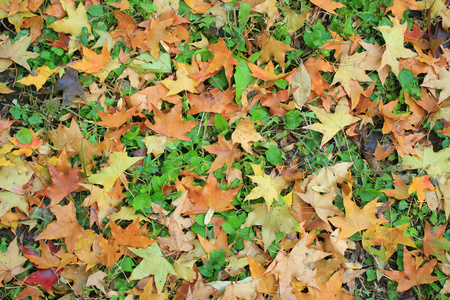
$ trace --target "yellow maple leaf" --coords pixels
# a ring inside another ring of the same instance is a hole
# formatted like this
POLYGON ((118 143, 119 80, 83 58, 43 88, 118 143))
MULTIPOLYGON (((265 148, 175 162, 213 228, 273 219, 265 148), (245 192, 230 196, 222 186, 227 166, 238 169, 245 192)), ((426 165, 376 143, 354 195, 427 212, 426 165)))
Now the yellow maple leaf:
POLYGON ((365 58, 368 52, 363 52, 361 53, 356 53, 350 56, 344 53, 340 61, 340 65, 334 77, 332 84, 333 85, 338 82, 343 86, 346 92, 350 97, 352 101, 352 109, 355 108, 359 101, 360 95, 364 93, 363 89, 361 87, 357 81, 362 81, 367 82, 372 80, 359 65, 365 58))
POLYGON ((110 164, 108 167, 101 169, 101 171, 96 174, 90 176, 89 180, 91 183, 104 185, 104 191, 110 191, 114 184, 117 179, 122 175, 124 171, 143 158, 144 157, 128 157, 126 152, 114 152, 110 158, 110 164))
POLYGON ((66 19, 56 21, 47 27, 51 28, 57 32, 61 32, 72 35, 73 39, 82 34, 82 28, 85 27, 87 32, 91 33, 91 28, 88 20, 87 13, 82 3, 79 4, 76 10, 68 3, 64 0, 60 1, 63 8, 67 12, 68 18, 66 19))
POLYGON ((320 120, 321 124, 317 123, 304 127, 305 129, 309 129, 323 133, 321 144, 322 147, 326 143, 336 134, 347 126, 352 124, 360 120, 360 118, 350 115, 350 109, 347 100, 344 99, 339 102, 336 108, 334 113, 327 113, 324 109, 312 106, 310 106, 311 109, 317 117, 320 120))
POLYGON ((50 69, 48 66, 44 65, 31 72, 29 75, 17 81, 20 83, 27 85, 35 85, 36 89, 39 90, 47 80, 50 76, 59 70, 59 67, 58 67, 54 69, 50 69))
POLYGON ((187 91, 197 94, 198 92, 195 87, 201 82, 190 77, 187 68, 184 64, 181 63, 177 66, 179 67, 176 73, 177 80, 166 79, 160 82, 165 85, 169 90, 166 96, 169 96, 177 94, 180 92, 187 91))
POLYGON ((273 178, 265 174, 261 167, 262 163, 258 165, 251 164, 253 170, 256 176, 248 176, 254 182, 259 185, 251 190, 251 191, 244 200, 244 201, 261 198, 262 197, 265 201, 269 211, 274 200, 278 200, 278 196, 283 189, 287 188, 288 184, 282 177, 277 177, 273 178))
POLYGON ((338 239, 341 239, 350 237, 354 234, 363 230, 370 228, 370 227, 388 222, 387 220, 383 220, 376 218, 376 214, 377 198, 368 203, 363 209, 360 209, 356 203, 350 199, 351 197, 351 193, 348 197, 344 197, 345 217, 333 217, 328 220, 335 226, 341 229, 338 239))
POLYGON ((404 47, 404 35, 407 28, 407 23, 400 24, 399 20, 391 17, 393 25, 392 27, 388 26, 382 26, 376 27, 382 34, 384 39, 386 43, 386 48, 383 54, 381 62, 380 69, 387 65, 391 66, 393 72, 397 77, 399 74, 399 58, 407 58, 416 56, 418 55, 411 50, 404 47))

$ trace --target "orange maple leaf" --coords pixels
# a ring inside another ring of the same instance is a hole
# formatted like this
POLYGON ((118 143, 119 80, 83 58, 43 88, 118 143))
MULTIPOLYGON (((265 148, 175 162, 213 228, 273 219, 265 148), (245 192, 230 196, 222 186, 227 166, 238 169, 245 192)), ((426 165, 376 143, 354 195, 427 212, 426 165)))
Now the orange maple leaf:
POLYGON ((335 9, 339 8, 346 7, 346 5, 330 0, 310 0, 312 3, 326 11, 332 14, 337 15, 337 14, 335 11, 335 9))
POLYGON ((78 188, 78 172, 77 161, 71 170, 68 174, 65 174, 54 167, 48 163, 48 167, 52 180, 52 184, 51 186, 37 192, 35 193, 38 195, 42 195, 50 198, 51 201, 48 207, 52 207, 60 203, 62 199, 69 195, 78 188))
POLYGON ((403 292, 409 290, 411 287, 422 284, 428 284, 440 279, 439 277, 433 276, 431 275, 437 263, 437 259, 436 258, 428 262, 421 267, 417 265, 413 257, 410 253, 404 245, 404 257, 403 259, 404 271, 400 271, 394 270, 395 271, 380 270, 387 276, 398 283, 397 292, 403 292))
POLYGON ((228 107, 232 108, 235 95, 235 91, 231 89, 228 89, 222 92, 218 88, 214 88, 197 95, 189 93, 188 96, 189 102, 191 109, 186 113, 194 115, 203 112, 222 113, 227 110, 228 107))
POLYGON ((234 144, 230 141, 226 140, 224 136, 219 135, 218 140, 218 145, 201 146, 210 153, 218 155, 208 171, 209 174, 220 168, 226 163, 228 169, 231 169, 234 160, 238 160, 242 155, 241 151, 237 148, 237 144, 234 144))
POLYGON ((111 57, 109 52, 107 48, 107 41, 105 43, 100 54, 98 54, 94 51, 86 47, 82 47, 83 51, 83 55, 84 61, 80 61, 70 64, 71 67, 79 71, 89 73, 93 73, 101 70, 107 63, 111 57))
POLYGON ((47 239, 54 239, 65 238, 65 242, 68 252, 72 253, 79 239, 83 237, 88 237, 88 235, 83 228, 79 225, 78 220, 76 216, 76 210, 73 202, 69 202, 69 204, 64 206, 59 205, 49 208, 58 220, 51 223, 46 227, 44 231, 40 233, 36 240, 47 239))
POLYGON ((392 173, 394 189, 386 190, 380 190, 389 197, 393 197, 400 200, 409 198, 410 192, 409 194, 408 188, 409 190, 409 185, 406 185, 403 179, 399 176, 393 173, 392 173))
POLYGON ((134 49, 139 48, 145 51, 149 50, 152 56, 157 60, 159 56, 160 50, 160 42, 173 43, 179 42, 179 39, 172 34, 167 28, 173 24, 174 18, 170 18, 165 20, 152 19, 150 26, 150 30, 136 31, 131 35, 131 39, 134 49))
POLYGON ((200 122, 190 121, 182 122, 182 105, 175 105, 170 112, 166 114, 162 113, 159 109, 153 106, 155 125, 148 123, 145 125, 156 132, 169 137, 175 137, 181 140, 188 141, 193 141, 185 134, 191 130, 200 122))
POLYGON ((230 83, 233 72, 233 65, 240 65, 238 61, 232 56, 232 51, 229 50, 226 45, 222 38, 219 38, 219 41, 215 44, 208 46, 208 50, 212 52, 215 55, 209 63, 207 68, 202 70, 193 76, 194 79, 202 81, 214 76, 216 73, 222 69, 225 69, 225 74, 228 81, 230 83))
POLYGON ((218 183, 216 179, 212 173, 210 173, 206 181, 205 186, 200 190, 202 191, 197 191, 192 188, 187 187, 188 193, 188 197, 191 202, 185 202, 183 213, 186 215, 195 215, 203 213, 212 212, 221 212, 231 210, 235 208, 231 203, 238 192, 242 185, 232 189, 224 190, 220 189, 218 183))
POLYGON ((424 175, 426 176, 417 177, 413 177, 412 180, 412 184, 409 186, 408 193, 411 194, 416 191, 421 206, 422 205, 425 198, 424 190, 427 189, 433 191, 435 191, 435 187, 433 185, 430 180, 431 175, 424 175))
POLYGON ((227 233, 222 229, 219 233, 218 235, 214 240, 216 241, 213 243, 199 235, 198 236, 199 241, 203 248, 208 254, 215 250, 221 249, 225 250, 225 254, 227 258, 228 256, 228 241, 227 237, 228 237, 227 233))
POLYGON ((264 69, 252 63, 248 62, 248 65, 252 73, 250 75, 257 78, 262 80, 265 81, 277 80, 285 76, 287 74, 282 73, 280 74, 276 74, 274 73, 275 69, 273 64, 270 60, 267 65, 264 68, 264 69))
POLYGON ((420 10, 420 3, 415 1, 416 0, 394 0, 394 4, 386 8, 386 12, 392 11, 392 13, 395 17, 396 19, 401 20, 403 16, 405 10, 420 10))
POLYGON ((100 111, 96 110, 96 111, 102 120, 102 122, 97 122, 97 124, 112 127, 119 127, 125 123, 129 120, 135 115, 137 110, 140 106, 135 106, 127 110, 123 109, 122 111, 117 111, 112 113, 100 111))
POLYGON ((41 146, 43 142, 40 140, 38 140, 33 130, 29 129, 31 131, 32 137, 32 142, 28 144, 23 144, 18 141, 15 137, 9 139, 14 145, 15 146, 19 148, 19 150, 16 150, 12 152, 13 155, 20 156, 21 154, 25 154, 26 156, 30 156, 33 152, 35 150, 41 146))
POLYGON ((129 225, 128 225, 126 229, 123 229, 112 221, 110 221, 111 233, 115 243, 125 246, 130 246, 135 248, 146 247, 150 245, 155 242, 155 241, 141 234, 141 229, 139 225, 139 216, 129 225))
POLYGON ((213 1, 213 3, 206 3, 205 1, 201 0, 186 0, 185 3, 192 9, 192 13, 197 14, 203 14, 210 8, 215 1, 213 1))

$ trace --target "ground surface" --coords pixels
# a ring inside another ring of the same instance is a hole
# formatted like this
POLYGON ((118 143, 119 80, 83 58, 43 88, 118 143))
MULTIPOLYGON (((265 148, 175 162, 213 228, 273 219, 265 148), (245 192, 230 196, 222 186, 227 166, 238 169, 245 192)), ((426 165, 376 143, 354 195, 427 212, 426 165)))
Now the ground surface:
POLYGON ((102 2, 86 1, 0 0, 0 101, 0 282, 2 299, 107 299, 448 299, 450 232, 446 229, 450 206, 450 101, 449 42, 450 11, 443 1, 384 0, 232 1, 171 0, 102 2))

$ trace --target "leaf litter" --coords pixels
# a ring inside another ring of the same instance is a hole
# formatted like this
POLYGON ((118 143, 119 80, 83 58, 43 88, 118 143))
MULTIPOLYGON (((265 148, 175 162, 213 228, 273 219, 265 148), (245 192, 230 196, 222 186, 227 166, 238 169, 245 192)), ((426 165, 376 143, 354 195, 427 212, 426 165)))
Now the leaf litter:
POLYGON ((39 299, 54 295, 124 299, 307 299, 399 298, 408 292, 418 298, 449 294, 449 244, 447 223, 450 212, 449 60, 448 40, 449 10, 443 3, 393 1, 390 6, 363 4, 363 15, 353 12, 353 1, 312 1, 303 7, 278 1, 154 1, 153 7, 133 6, 125 0, 103 6, 98 1, 10 1, 0 1, 0 18, 6 30, 0 37, 0 75, 15 72, 14 76, 0 77, 0 93, 28 98, 28 104, 8 103, 0 121, 0 286, 8 287, 0 296, 13 299, 39 299), (417 19, 403 17, 409 9, 417 12, 417 19), (435 24, 419 21, 438 16, 435 24))

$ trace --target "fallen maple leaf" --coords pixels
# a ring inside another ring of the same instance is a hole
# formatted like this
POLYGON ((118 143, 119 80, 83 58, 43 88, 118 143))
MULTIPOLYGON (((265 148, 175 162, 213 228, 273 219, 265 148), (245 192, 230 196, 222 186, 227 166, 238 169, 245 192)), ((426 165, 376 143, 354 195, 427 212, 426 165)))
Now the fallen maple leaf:
POLYGON ((225 71, 226 79, 227 77, 229 84, 233 73, 233 65, 240 65, 238 61, 232 56, 232 52, 228 49, 225 43, 221 37, 220 37, 217 43, 212 45, 207 46, 209 51, 215 55, 209 63, 208 62, 208 67, 194 75, 193 78, 200 81, 203 81, 215 75, 219 71, 223 68, 225 71))
POLYGON ((205 1, 201 0, 188 0, 184 2, 192 9, 192 13, 197 14, 203 14, 211 7, 212 3, 206 3, 205 1))
POLYGON ((218 87, 197 95, 195 94, 188 94, 190 109, 187 113, 190 114, 197 114, 201 112, 208 112, 221 114, 222 113, 233 106, 234 103, 235 91, 231 89, 228 89, 224 91, 219 91, 218 87))
POLYGON ((274 275, 267 275, 265 274, 266 270, 264 267, 259 264, 256 260, 249 256, 247 256, 247 258, 249 265, 250 270, 253 280, 260 279, 260 281, 257 286, 257 291, 263 293, 270 295, 275 295, 275 294, 277 290, 277 286, 276 281, 274 275))
POLYGON ((334 85, 339 81, 351 99, 352 104, 351 109, 354 109, 358 104, 360 95, 364 93, 363 89, 361 87, 357 82, 362 81, 367 82, 372 80, 359 65, 364 59, 367 53, 363 52, 359 53, 356 53, 350 56, 344 53, 340 61, 340 65, 338 69, 335 74, 333 81, 330 85, 334 85))
POLYGON ((125 108, 121 111, 117 111, 113 113, 110 113, 97 110, 96 111, 101 119, 102 119, 102 122, 97 122, 97 124, 106 126, 110 127, 114 127, 118 128, 119 127, 128 121, 135 115, 137 110, 140 106, 134 106, 127 110, 125 108))
POLYGON ((167 226, 169 233, 169 237, 157 237, 157 240, 162 249, 176 252, 179 251, 192 251, 194 248, 192 244, 194 241, 196 236, 195 233, 187 229, 192 226, 193 222, 188 218, 184 218, 181 216, 183 209, 184 204, 187 200, 187 190, 176 200, 171 204, 177 208, 173 212, 170 217, 165 217, 163 224, 167 226))
POLYGON ((197 94, 196 86, 201 82, 197 80, 190 77, 186 65, 179 63, 178 68, 176 72, 176 80, 165 79, 160 82, 169 89, 166 96, 170 96, 186 91, 197 94))
POLYGON ((162 113, 159 109, 153 106, 153 110, 154 114, 155 124, 151 124, 145 125, 148 127, 158 133, 164 135, 168 137, 174 137, 186 141, 192 141, 186 134, 192 130, 199 122, 191 121, 182 122, 182 105, 175 105, 170 112, 166 114, 162 113))
POLYGON ((160 50, 160 42, 172 43, 179 42, 179 39, 170 32, 167 28, 173 24, 174 18, 169 18, 164 20, 153 19, 150 24, 150 30, 138 31, 134 31, 130 38, 134 48, 138 47, 145 51, 149 50, 152 56, 157 61, 159 56, 160 50))
POLYGON ((24 155, 28 156, 32 155, 33 151, 39 148, 43 143, 43 141, 39 140, 36 136, 36 135, 32 129, 29 129, 31 133, 32 137, 31 142, 24 144, 20 142, 19 141, 16 137, 10 138, 9 139, 14 145, 14 146, 19 148, 19 150, 16 150, 11 153, 14 155, 19 156, 22 154, 26 154, 24 155))
POLYGON ((42 195, 50 198, 51 201, 48 207, 52 207, 60 203, 65 197, 70 195, 74 191, 78 188, 78 172, 77 161, 68 174, 64 174, 64 172, 57 170, 55 167, 48 163, 48 167, 52 181, 52 185, 35 193, 38 195, 42 195))
POLYGON ((382 246, 386 247, 385 262, 393 255, 399 244, 411 247, 416 248, 416 247, 410 236, 405 236, 405 229, 411 224, 407 223, 392 228, 388 228, 380 225, 376 225, 366 230, 363 234, 362 244, 366 251, 371 252, 367 248, 375 245, 378 246, 382 246))
POLYGON ((391 18, 393 25, 392 27, 386 25, 377 27, 376 28, 381 32, 386 43, 386 48, 383 54, 381 62, 380 69, 387 65, 388 65, 392 68, 392 72, 397 76, 399 75, 399 58, 407 58, 416 56, 417 54, 410 50, 404 47, 404 35, 407 28, 407 22, 401 25, 399 21, 395 18, 391 18))
POLYGON ((386 190, 380 190, 389 197, 393 197, 400 200, 409 198, 410 194, 408 191, 410 185, 406 185, 403 179, 399 176, 393 173, 392 173, 394 189, 386 190))
POLYGON ((323 109, 313 106, 309 106, 310 108, 321 122, 321 124, 317 123, 303 127, 306 129, 310 129, 316 131, 321 132, 323 135, 321 143, 321 147, 327 143, 330 139, 340 131, 343 131, 345 127, 359 121, 360 119, 359 117, 355 117, 350 114, 350 108, 346 99, 342 99, 338 104, 335 109, 335 113, 328 113, 323 109))
POLYGON ((62 270, 56 271, 55 267, 50 269, 38 270, 30 274, 28 278, 25 281, 25 283, 30 284, 38 284, 42 285, 42 288, 47 291, 50 291, 53 285, 60 276, 62 272, 62 270))
POLYGON ((261 167, 262 163, 260 165, 250 164, 256 176, 248 176, 254 182, 258 184, 258 186, 252 189, 250 193, 245 197, 244 201, 261 198, 264 198, 267 208, 267 210, 270 210, 274 200, 278 200, 278 196, 281 194, 282 190, 288 187, 288 183, 281 176, 273 178, 270 176, 265 174, 261 167))
POLYGON ((404 245, 404 256, 403 261, 404 271, 400 271, 394 270, 395 271, 380 270, 387 276, 398 283, 397 292, 403 292, 409 290, 411 287, 422 284, 428 284, 440 279, 439 277, 433 276, 431 275, 437 263, 437 259, 432 259, 434 260, 428 262, 421 267, 417 265, 413 257, 406 248, 404 245))
POLYGON ((414 149, 418 150, 418 155, 404 155, 402 163, 403 168, 408 169, 419 169, 424 170, 427 174, 432 175, 442 174, 450 171, 450 147, 447 147, 438 151, 434 153, 432 145, 425 145, 421 143, 417 143, 414 149))
POLYGON ((108 276, 108 274, 102 271, 97 271, 89 276, 86 283, 86 287, 93 286, 94 286, 104 293, 105 295, 106 293, 105 287, 106 283, 104 279, 108 276))
POLYGON ((21 249, 24 253, 24 256, 35 265, 38 269, 49 269, 53 267, 57 268, 62 261, 54 255, 57 251, 55 246, 50 240, 46 243, 39 241, 39 249, 41 253, 39 253, 31 249, 26 248, 21 245, 21 249))
POLYGON ((97 174, 94 174, 89 177, 89 182, 96 184, 100 184, 104 186, 105 191, 110 191, 116 181, 123 173, 123 172, 143 158, 144 157, 128 157, 126 152, 115 152, 111 154, 109 161, 109 166, 100 170, 97 174))
POLYGON ((29 52, 27 50, 31 42, 32 36, 23 36, 12 44, 10 39, 7 39, 5 43, 0 46, 0 62, 2 62, 1 67, 1 71, 5 70, 14 62, 24 67, 31 72, 31 69, 26 60, 38 57, 39 53, 29 52))
POLYGON ((328 224, 328 220, 329 216, 342 215, 344 214, 332 203, 337 195, 337 184, 342 183, 348 179, 349 175, 348 168, 353 164, 344 162, 333 166, 322 168, 316 176, 315 174, 308 176, 307 180, 306 191, 303 193, 295 192, 303 201, 310 204, 314 209, 320 219, 328 224))
POLYGON ((443 101, 448 99, 450 96, 450 71, 448 71, 444 68, 439 66, 434 65, 434 69, 439 77, 439 79, 434 79, 426 82, 421 85, 422 86, 430 88, 440 89, 441 91, 439 96, 439 100, 438 104, 442 103, 443 101))
POLYGON ((347 6, 338 2, 335 2, 331 0, 310 0, 312 3, 326 11, 332 14, 337 15, 337 14, 335 11, 335 9, 346 7, 347 6))
POLYGON ((100 54, 98 54, 94 51, 86 47, 82 46, 83 57, 83 61, 77 61, 70 64, 70 67, 79 71, 87 73, 94 73, 100 71, 107 63, 111 57, 109 52, 107 48, 107 41, 103 46, 102 50, 100 54))
POLYGON ((433 185, 430 180, 431 175, 427 175, 419 177, 414 177, 413 176, 411 185, 409 186, 408 193, 411 194, 416 191, 419 200, 420 202, 420 207, 425 199, 425 197, 424 190, 427 189, 433 191, 435 191, 435 187, 433 185))
POLYGON ((260 64, 264 64, 269 61, 270 57, 274 56, 275 61, 279 63, 282 68, 283 73, 285 69, 285 52, 295 49, 288 45, 271 37, 266 33, 260 33, 256 38, 256 44, 261 48, 259 62, 260 64))
POLYGON ((327 282, 323 282, 322 280, 316 280, 317 285, 318 283, 319 288, 314 288, 308 289, 308 296, 311 299, 323 299, 336 300, 345 299, 342 286, 343 283, 344 269, 340 269, 339 271, 335 272, 327 282))
POLYGON ((436 257, 440 261, 444 263, 449 263, 449 259, 448 259, 446 251, 450 251, 450 242, 444 235, 446 228, 446 224, 432 227, 429 222, 426 222, 425 233, 423 244, 423 248, 425 255, 432 255, 436 257))
POLYGON ((28 286, 23 289, 20 294, 15 297, 15 299, 26 299, 30 297, 31 297, 32 300, 38 300, 41 298, 39 297, 45 298, 45 295, 36 287, 28 286))
POLYGON ((83 99, 86 99, 86 94, 79 81, 78 73, 75 69, 68 67, 65 71, 64 75, 57 82, 54 87, 54 92, 63 91, 63 100, 62 105, 69 105, 77 95, 78 96, 83 99))
POLYGON ((394 3, 386 8, 386 12, 392 11, 392 13, 396 19, 401 20, 403 16, 405 10, 419 10, 420 8, 420 4, 414 0, 394 0, 394 3))
POLYGON ((237 149, 237 145, 235 144, 233 145, 231 141, 227 141, 224 136, 220 135, 218 137, 218 145, 201 146, 210 153, 218 155, 217 156, 207 173, 211 173, 220 168, 225 164, 227 165, 227 169, 230 170, 234 161, 239 159, 242 155, 241 151, 237 149))
POLYGON ((79 185, 87 189, 91 194, 85 198, 82 205, 87 207, 91 206, 95 204, 97 205, 96 212, 97 210, 98 223, 100 227, 102 227, 104 218, 111 214, 111 208, 118 207, 121 202, 122 202, 120 198, 111 197, 105 190, 94 185, 88 184, 84 184, 80 183, 79 185))
POLYGON ((269 61, 267 65, 263 69, 258 66, 254 64, 249 62, 247 63, 252 73, 250 75, 257 78, 262 80, 265 81, 277 80, 287 75, 283 73, 279 74, 275 74, 274 72, 275 70, 272 61, 269 61))
POLYGON ((242 185, 232 189, 224 190, 220 189, 217 181, 214 175, 210 173, 207 179, 204 187, 199 191, 197 191, 188 187, 188 196, 190 201, 193 205, 184 205, 183 213, 189 215, 195 215, 203 213, 207 213, 211 215, 217 212, 221 212, 231 210, 235 208, 231 203, 234 199, 242 185))
POLYGON ((251 154, 256 155, 251 148, 253 142, 261 141, 263 139, 261 135, 254 129, 255 122, 251 121, 247 118, 239 123, 236 127, 234 132, 232 134, 232 139, 233 143, 240 143, 244 150, 251 154))
POLYGON ((153 244, 145 248, 141 248, 137 249, 132 247, 127 248, 135 254, 143 258, 143 259, 137 267, 135 267, 129 279, 132 280, 141 279, 150 275, 153 275, 154 277, 155 284, 159 293, 161 293, 168 274, 172 274, 175 275, 176 273, 174 269, 170 263, 164 258, 159 247, 157 243, 153 243, 153 244))
POLYGON ((84 229, 79 225, 78 220, 76 216, 76 210, 73 202, 69 202, 69 204, 64 206, 59 205, 49 208, 58 220, 49 224, 48 224, 44 231, 39 234, 36 240, 47 239, 54 239, 65 238, 65 242, 68 252, 72 253, 77 243, 80 238, 88 236, 84 229))
POLYGON ((50 76, 59 70, 59 67, 52 69, 51 70, 48 66, 44 65, 31 72, 28 76, 21 79, 16 82, 18 82, 27 85, 35 85, 36 89, 36 90, 40 90, 43 85, 47 80, 50 76))
POLYGON ((139 221, 139 217, 132 222, 132 223, 128 225, 126 229, 122 229, 122 228, 111 221, 109 224, 111 229, 112 238, 114 239, 114 243, 117 243, 118 245, 135 247, 136 248, 140 248, 149 246, 155 242, 155 241, 145 236, 141 235, 140 230, 139 221))
POLYGON ((16 238, 10 242, 7 249, 5 253, 0 253, 0 287, 4 287, 3 286, 2 282, 6 284, 17 275, 27 270, 21 266, 28 259, 19 253, 19 248, 17 242, 17 238, 16 238))
POLYGON ((285 254, 284 251, 279 251, 274 260, 269 266, 266 272, 268 274, 273 274, 279 281, 279 292, 282 296, 287 291, 293 276, 302 283, 312 287, 319 288, 318 284, 316 282, 316 271, 311 268, 311 264, 332 254, 316 250, 307 246, 309 246, 313 240, 314 235, 307 235, 294 246, 289 254, 285 254))
POLYGON ((13 208, 21 209, 20 210, 25 213, 28 213, 28 210, 29 204, 27 200, 25 195, 21 195, 7 191, 0 191, 0 218, 4 215, 10 210, 13 208))
POLYGON ((387 220, 383 220, 376 218, 377 199, 375 199, 370 202, 362 209, 359 208, 356 203, 351 200, 352 195, 351 193, 348 195, 344 195, 345 217, 333 217, 328 220, 335 226, 340 228, 341 230, 338 238, 341 239, 347 238, 358 232, 363 232, 361 231, 376 225, 382 224, 388 222, 387 220))
POLYGON ((81 35, 82 35, 82 28, 84 27, 88 33, 91 33, 91 29, 87 15, 86 9, 85 9, 83 4, 79 2, 77 9, 74 9, 74 6, 66 0, 61 0, 60 2, 63 8, 67 13, 67 19, 59 20, 56 21, 50 25, 46 26, 58 32, 66 33, 71 35, 71 39, 74 39, 81 35))
POLYGON ((265 204, 256 204, 252 205, 253 211, 249 213, 245 222, 242 226, 247 227, 258 225, 262 226, 261 232, 262 234, 262 239, 264 246, 265 252, 275 239, 278 232, 283 232, 289 234, 295 231, 295 222, 291 214, 294 211, 288 206, 277 206, 268 211, 265 204))

